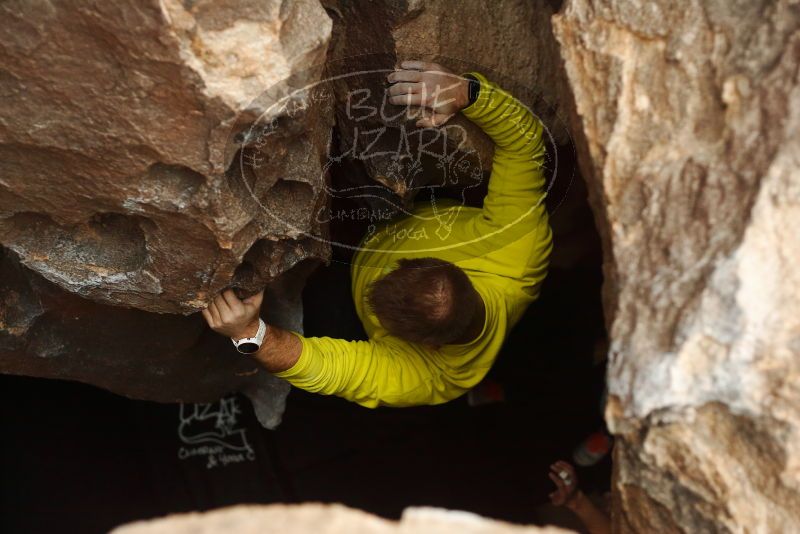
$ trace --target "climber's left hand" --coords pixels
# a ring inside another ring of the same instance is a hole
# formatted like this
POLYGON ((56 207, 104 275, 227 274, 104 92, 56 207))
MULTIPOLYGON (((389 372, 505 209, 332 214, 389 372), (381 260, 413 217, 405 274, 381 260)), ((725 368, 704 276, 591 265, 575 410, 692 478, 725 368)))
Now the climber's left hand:
POLYGON ((247 337, 254 337, 258 332, 260 310, 263 298, 263 290, 243 300, 239 299, 232 289, 227 289, 215 297, 206 309, 202 310, 202 314, 211 328, 218 333, 236 339, 241 339, 247 337))
POLYGON ((398 105, 420 106, 432 110, 433 114, 420 119, 415 123, 419 127, 429 128, 442 125, 458 112, 469 104, 469 94, 468 79, 455 74, 439 64, 421 61, 403 61, 399 69, 387 76, 387 80, 393 84, 388 90, 390 103, 398 105))

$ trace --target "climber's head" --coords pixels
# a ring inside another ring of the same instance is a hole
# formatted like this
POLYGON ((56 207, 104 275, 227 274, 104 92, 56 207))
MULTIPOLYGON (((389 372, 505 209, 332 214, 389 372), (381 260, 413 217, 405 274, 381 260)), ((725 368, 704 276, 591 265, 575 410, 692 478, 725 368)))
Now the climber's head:
POLYGON ((434 258, 401 259, 397 268, 372 284, 368 294, 368 303, 384 327, 393 335, 411 342, 434 346, 460 342, 475 322, 476 314, 483 316, 483 301, 462 269, 450 262, 434 258))

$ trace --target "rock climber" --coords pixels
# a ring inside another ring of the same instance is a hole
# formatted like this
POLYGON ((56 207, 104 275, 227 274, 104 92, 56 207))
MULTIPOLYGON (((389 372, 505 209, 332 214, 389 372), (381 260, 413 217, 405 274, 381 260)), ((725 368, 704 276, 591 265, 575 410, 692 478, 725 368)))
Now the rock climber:
POLYGON ((426 110, 426 114, 415 122, 419 128, 437 128, 459 112, 480 127, 494 141, 495 148, 488 190, 482 209, 439 201, 436 206, 415 207, 411 216, 391 221, 392 231, 376 232, 355 255, 351 266, 352 296, 369 341, 352 341, 322 337, 307 337, 264 323, 260 316, 263 291, 241 301, 230 288, 217 296, 201 314, 215 332, 230 337, 239 351, 251 355, 270 372, 307 391, 342 397, 367 407, 437 404, 455 399, 477 385, 491 368, 511 328, 538 295, 547 270, 553 240, 544 201, 545 191, 543 125, 522 103, 477 71, 459 76, 433 62, 405 61, 388 76, 388 102, 426 110), (396 239, 398 228, 417 237, 413 240, 396 239), (447 220, 447 232, 441 231, 442 220, 447 220))

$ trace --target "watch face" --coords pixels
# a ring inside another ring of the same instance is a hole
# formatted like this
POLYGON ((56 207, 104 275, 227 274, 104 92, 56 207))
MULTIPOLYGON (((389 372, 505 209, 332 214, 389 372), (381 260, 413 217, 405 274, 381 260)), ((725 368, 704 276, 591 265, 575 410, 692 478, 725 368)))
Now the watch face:
POLYGON ((238 345, 237 350, 242 353, 249 354, 254 353, 258 351, 259 347, 256 343, 250 342, 246 342, 238 345))

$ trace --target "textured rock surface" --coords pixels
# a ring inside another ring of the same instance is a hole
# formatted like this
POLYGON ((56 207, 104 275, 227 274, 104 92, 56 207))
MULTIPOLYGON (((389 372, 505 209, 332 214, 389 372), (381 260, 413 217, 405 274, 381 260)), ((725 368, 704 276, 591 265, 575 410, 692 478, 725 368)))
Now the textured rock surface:
POLYGON ((326 247, 296 240, 300 230, 317 231, 309 216, 320 201, 322 161, 326 153, 332 114, 317 101, 291 119, 302 126, 281 129, 264 150, 302 154, 304 158, 276 158, 254 175, 250 187, 263 203, 274 207, 275 218, 254 207, 240 173, 225 173, 237 152, 230 142, 233 127, 244 111, 255 118, 269 107, 258 95, 294 73, 304 73, 304 80, 319 77, 331 30, 331 21, 317 1, 208 1, 86 2, 77 0, 59 3, 12 1, 0 5, 0 69, 3 93, 0 108, 0 242, 18 254, 24 264, 70 292, 101 302, 159 312, 192 313, 232 280, 245 255, 263 239, 272 240, 269 265, 246 266, 236 283, 252 291, 306 257, 325 257, 326 247), (284 220, 300 223, 290 228, 284 220))
POLYGON ((570 0, 554 22, 583 129, 583 165, 593 191, 593 203, 606 246, 606 301, 611 330, 609 423, 619 438, 616 452, 617 526, 623 531, 651 532, 795 531, 800 520, 800 272, 796 267, 800 252, 800 87, 800 3, 786 0, 743 2, 715 1, 647 2, 570 0))
POLYGON ((332 534, 337 533, 392 534, 415 534, 423 532, 427 534, 504 534, 555 534, 569 532, 560 528, 546 527, 519 526, 488 519, 470 513, 429 508, 410 508, 405 510, 399 522, 390 521, 358 510, 339 505, 304 504, 299 505, 239 506, 207 512, 169 516, 165 518, 128 524, 114 529, 112 534, 196 534, 225 532, 232 534, 261 534, 267 526, 271 532, 332 534))

